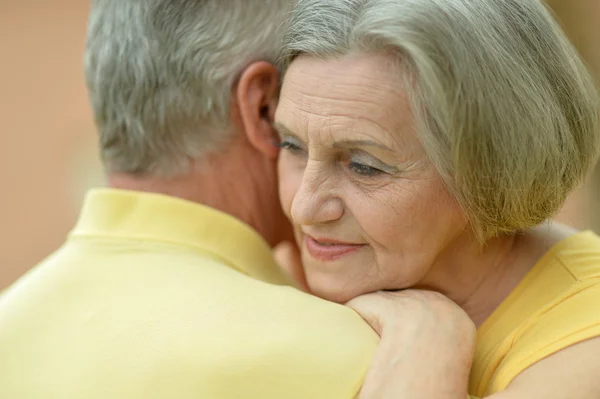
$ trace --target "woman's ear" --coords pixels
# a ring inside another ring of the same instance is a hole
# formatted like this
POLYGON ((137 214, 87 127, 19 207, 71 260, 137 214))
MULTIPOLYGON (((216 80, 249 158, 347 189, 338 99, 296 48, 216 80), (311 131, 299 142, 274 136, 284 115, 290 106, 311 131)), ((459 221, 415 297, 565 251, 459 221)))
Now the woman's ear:
POLYGON ((269 158, 275 159, 279 152, 277 145, 279 140, 278 135, 273 125, 280 87, 279 71, 269 62, 260 61, 252 64, 244 70, 234 91, 239 111, 239 116, 247 138, 252 146, 269 158))

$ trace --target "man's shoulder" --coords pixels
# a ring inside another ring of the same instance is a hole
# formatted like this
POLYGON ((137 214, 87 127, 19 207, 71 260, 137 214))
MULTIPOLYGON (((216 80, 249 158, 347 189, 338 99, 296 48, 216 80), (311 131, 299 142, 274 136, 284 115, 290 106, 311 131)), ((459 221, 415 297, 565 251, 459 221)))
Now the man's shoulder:
MULTIPOLYGON (((214 299, 235 309, 239 307, 256 316, 250 320, 261 319, 265 327, 280 329, 290 333, 295 333, 305 335, 312 334, 319 335, 343 333, 347 336, 358 337, 371 341, 376 341, 376 334, 356 312, 345 306, 327 301, 299 290, 291 286, 271 284, 248 276, 230 269, 219 279, 222 286, 223 295, 216 293, 214 299)), ((236 322, 243 322, 245 317, 237 317, 236 322)))
POLYGON ((293 287, 271 286, 269 290, 265 291, 265 295, 272 296, 278 306, 266 306, 265 311, 274 313, 285 319, 289 319, 292 324, 297 323, 301 323, 306 327, 312 327, 318 334, 331 333, 335 334, 343 332, 347 335, 358 335, 369 338, 377 336, 372 329, 354 310, 342 305, 324 300, 315 296, 302 292, 293 287))
MULTIPOLYGON (((303 398, 353 398, 360 388, 378 344, 378 336, 353 310, 341 305, 325 301, 302 292, 292 287, 276 286, 247 278, 244 289, 231 290, 224 301, 216 304, 217 308, 224 305, 228 309, 224 312, 215 311, 222 323, 205 342, 209 342, 210 350, 198 341, 199 356, 193 357, 209 364, 223 364, 227 371, 226 375, 235 379, 239 377, 245 393, 254 392, 259 398, 260 384, 266 378, 273 383, 267 390, 272 397, 303 398), (214 335, 220 335, 215 346, 214 335)), ((222 375, 221 371, 213 368, 218 375, 222 375)))
POLYGON ((69 348, 66 338, 77 334, 79 347, 89 348, 93 357, 108 353, 117 358, 138 351, 134 358, 152 365, 159 377, 192 378, 218 390, 231 389, 232 395, 223 397, 351 398, 360 386, 375 350, 378 338, 371 328, 351 309, 306 294, 294 288, 266 283, 225 265, 219 259, 172 256, 169 264, 155 257, 139 262, 107 262, 111 257, 90 264, 73 262, 71 257, 58 256, 46 261, 4 294, 0 308, 4 330, 1 335, 21 338, 10 346, 15 362, 22 361, 23 344, 44 351, 48 342, 55 346, 69 348), (70 331, 71 335, 54 335, 55 331, 70 331), (109 337, 99 343, 98 334, 109 337), (38 325, 51 326, 40 331, 38 325), (54 309, 61 309, 60 318, 54 309))

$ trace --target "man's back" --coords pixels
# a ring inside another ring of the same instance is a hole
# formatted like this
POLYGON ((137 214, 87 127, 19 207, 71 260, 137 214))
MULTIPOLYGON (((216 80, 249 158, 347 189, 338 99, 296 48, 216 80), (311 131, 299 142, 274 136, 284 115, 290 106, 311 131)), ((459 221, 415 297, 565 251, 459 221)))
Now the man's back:
POLYGON ((284 281, 270 259, 268 248, 252 230, 231 217, 191 203, 162 196, 103 189, 89 196, 79 224, 65 245, 5 293, 0 303, 0 398, 7 398, 242 398, 351 398, 357 393, 377 342, 375 334, 349 309, 314 298, 279 284, 284 281))

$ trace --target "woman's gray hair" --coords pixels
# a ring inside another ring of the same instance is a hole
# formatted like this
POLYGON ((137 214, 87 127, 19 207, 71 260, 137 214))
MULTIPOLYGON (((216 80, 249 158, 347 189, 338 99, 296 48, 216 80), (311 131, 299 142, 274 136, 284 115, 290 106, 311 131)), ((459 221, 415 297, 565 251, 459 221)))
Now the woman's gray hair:
POLYGON ((284 45, 282 64, 285 69, 300 53, 326 59, 358 53, 388 52, 398 55, 398 66, 411 99, 420 137, 429 156, 452 193, 465 211, 478 238, 482 241, 499 234, 516 232, 536 225, 555 214, 571 191, 582 181, 595 162, 600 147, 598 94, 593 80, 575 50, 542 2, 534 0, 299 0, 284 45))
POLYGON ((229 125, 229 110, 231 89, 242 70, 253 61, 263 60, 275 62, 280 51, 285 19, 294 3, 290 0, 92 0, 85 58, 85 75, 99 132, 102 157, 108 170, 131 173, 153 173, 168 174, 182 171, 189 163, 189 159, 196 159, 208 152, 220 149, 231 138, 232 130, 229 125))

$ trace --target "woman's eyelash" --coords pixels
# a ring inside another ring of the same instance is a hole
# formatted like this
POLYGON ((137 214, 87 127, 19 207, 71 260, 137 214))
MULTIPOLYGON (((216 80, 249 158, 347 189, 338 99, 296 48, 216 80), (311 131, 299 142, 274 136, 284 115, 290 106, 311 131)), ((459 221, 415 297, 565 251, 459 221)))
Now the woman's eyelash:
MULTIPOLYGON (((387 173, 383 170, 366 164, 354 161, 351 161, 347 163, 348 170, 349 169, 358 176, 365 177, 375 177, 387 173)), ((283 150, 286 150, 295 155, 302 155, 306 154, 306 150, 302 147, 296 143, 292 141, 283 139, 281 142, 277 143, 277 147, 283 150)))
POLYGON ((361 176, 368 177, 372 177, 380 175, 386 172, 379 169, 363 164, 355 162, 351 162, 348 166, 350 170, 356 174, 361 176))
POLYGON ((303 148, 302 148, 298 145, 297 144, 287 140, 282 140, 281 142, 277 144, 277 147, 281 149, 287 150, 293 153, 299 153, 304 152, 303 148))

